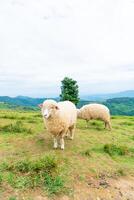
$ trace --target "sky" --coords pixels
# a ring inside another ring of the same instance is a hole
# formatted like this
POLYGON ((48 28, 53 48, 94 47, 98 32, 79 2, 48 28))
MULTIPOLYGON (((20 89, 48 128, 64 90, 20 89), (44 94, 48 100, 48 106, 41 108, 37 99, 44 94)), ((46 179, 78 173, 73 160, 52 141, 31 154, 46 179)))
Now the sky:
POLYGON ((66 75, 78 81, 81 96, 86 95, 117 92, 125 90, 130 90, 134 89, 134 0, 0 0, 0 95, 4 95, 13 96, 22 95, 34 97, 50 97, 58 96, 60 92, 61 81, 66 75))

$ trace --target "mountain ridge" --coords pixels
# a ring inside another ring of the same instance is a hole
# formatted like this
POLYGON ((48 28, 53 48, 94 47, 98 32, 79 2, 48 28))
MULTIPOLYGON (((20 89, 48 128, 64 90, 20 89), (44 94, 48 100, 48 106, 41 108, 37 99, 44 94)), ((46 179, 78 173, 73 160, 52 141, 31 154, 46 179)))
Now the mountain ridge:
POLYGON ((124 91, 123 91, 115 93, 110 93, 102 94, 88 95, 84 95, 83 94, 82 99, 86 100, 97 101, 95 100, 100 101, 104 101, 108 99, 114 98, 129 97, 134 97, 134 90, 126 90, 124 91))

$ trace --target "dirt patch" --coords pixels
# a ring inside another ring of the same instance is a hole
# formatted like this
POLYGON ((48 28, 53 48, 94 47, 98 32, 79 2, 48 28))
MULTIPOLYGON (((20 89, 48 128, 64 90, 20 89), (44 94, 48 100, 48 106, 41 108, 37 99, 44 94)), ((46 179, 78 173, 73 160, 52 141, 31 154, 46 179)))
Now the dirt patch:
POLYGON ((75 185, 75 191, 73 199, 76 200, 134 200, 134 177, 122 177, 124 178, 115 179, 105 178, 96 180, 92 178, 91 178, 87 184, 88 185, 84 185, 81 183, 79 183, 75 185))

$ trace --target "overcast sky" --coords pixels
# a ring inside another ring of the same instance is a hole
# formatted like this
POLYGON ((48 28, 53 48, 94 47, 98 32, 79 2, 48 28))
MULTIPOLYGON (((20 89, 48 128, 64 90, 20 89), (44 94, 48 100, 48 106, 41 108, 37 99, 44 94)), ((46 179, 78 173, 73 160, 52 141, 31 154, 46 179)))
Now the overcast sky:
POLYGON ((72 77, 78 81, 81 95, 87 94, 87 95, 99 93, 108 93, 126 90, 134 89, 134 0, 0 0, 0 95, 8 95, 13 96, 20 95, 24 95, 36 97, 57 96, 60 91, 60 81, 66 76, 72 77))

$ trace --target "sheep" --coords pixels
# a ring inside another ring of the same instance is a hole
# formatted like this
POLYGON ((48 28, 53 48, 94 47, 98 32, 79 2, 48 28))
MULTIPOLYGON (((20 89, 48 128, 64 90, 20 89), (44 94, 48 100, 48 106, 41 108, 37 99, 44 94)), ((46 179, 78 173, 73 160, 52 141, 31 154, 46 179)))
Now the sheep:
POLYGON ((88 104, 83 106, 82 108, 78 109, 77 110, 77 114, 78 118, 83 119, 87 121, 87 125, 88 123, 88 121, 94 119, 98 119, 102 121, 104 121, 105 125, 105 128, 107 128, 111 130, 110 114, 110 113, 109 109, 105 106, 101 104, 93 103, 92 104, 88 104))
POLYGON ((53 100, 45 100, 42 105, 41 103, 39 106, 41 109, 43 117, 44 122, 48 131, 53 135, 54 139, 54 148, 56 149, 58 146, 58 139, 60 139, 60 146, 63 151, 64 148, 64 137, 67 136, 68 132, 70 133, 70 139, 73 139, 74 135, 74 133, 77 117, 77 111, 76 107, 73 103, 69 101, 57 102, 53 100))

